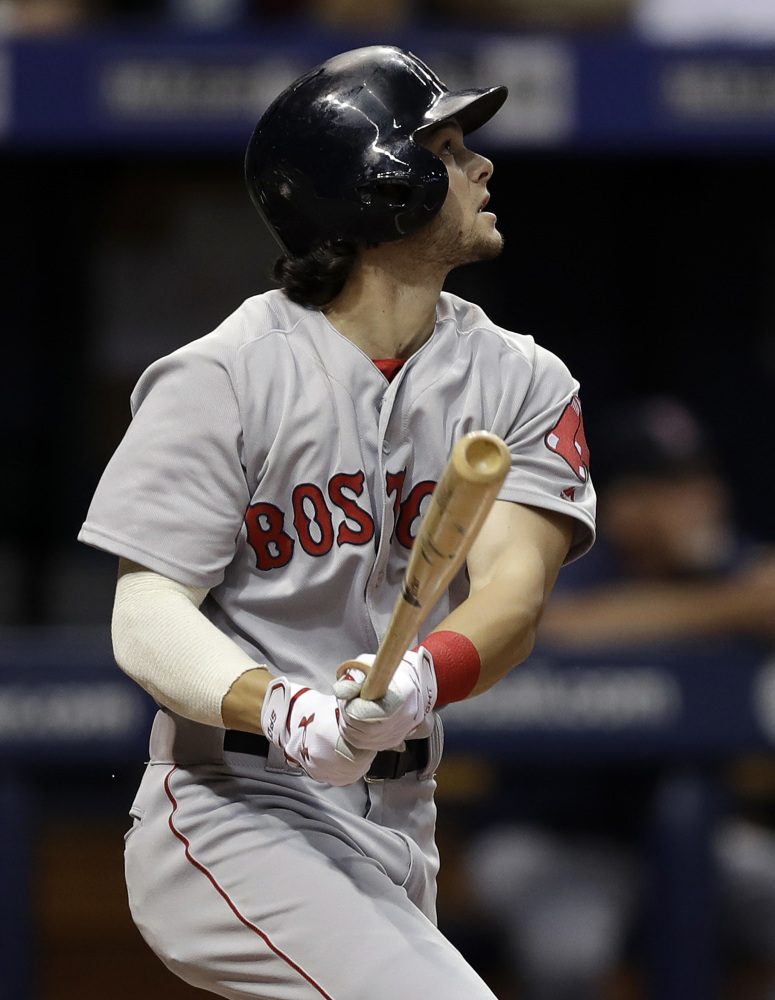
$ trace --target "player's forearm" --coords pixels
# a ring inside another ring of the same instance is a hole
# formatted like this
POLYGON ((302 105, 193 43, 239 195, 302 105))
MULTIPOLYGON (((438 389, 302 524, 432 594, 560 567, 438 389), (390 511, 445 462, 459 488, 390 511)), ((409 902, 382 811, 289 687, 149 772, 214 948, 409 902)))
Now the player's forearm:
POLYGON ((470 695, 474 696, 484 692, 505 676, 512 668, 525 660, 532 650, 543 607, 543 588, 526 586, 524 579, 516 575, 512 576, 501 575, 479 590, 473 593, 441 623, 436 631, 451 631, 465 636, 474 645, 480 661, 479 677, 470 695))
POLYGON ((456 701, 483 693, 529 656, 535 641, 537 629, 560 568, 572 541, 574 526, 572 519, 563 514, 517 504, 497 502, 469 555, 468 566, 471 582, 470 596, 440 624, 437 631, 447 630, 465 637, 470 642, 470 653, 478 659, 476 672, 470 669, 471 655, 464 654, 459 663, 448 666, 446 672, 453 682, 455 673, 470 679, 470 685, 453 686, 456 701))
POLYGON ((198 609, 206 591, 182 585, 142 567, 121 560, 113 616, 113 644, 117 663, 162 705, 188 718, 210 725, 231 727, 236 719, 242 724, 238 727, 259 732, 262 688, 270 676, 235 643, 213 625, 198 609), (228 698, 228 722, 222 714, 228 698))

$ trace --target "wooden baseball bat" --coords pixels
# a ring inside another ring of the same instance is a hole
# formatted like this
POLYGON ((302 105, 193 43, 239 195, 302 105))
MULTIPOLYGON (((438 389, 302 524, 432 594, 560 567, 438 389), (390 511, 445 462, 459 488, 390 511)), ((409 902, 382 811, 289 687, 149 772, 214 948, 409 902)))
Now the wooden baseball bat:
MULTIPOLYGON (((375 700, 384 696, 394 673, 404 654, 413 643, 421 625, 462 565, 499 492, 510 465, 510 454, 503 440, 491 432, 475 431, 464 435, 455 445, 443 474, 434 491, 415 538, 400 593, 396 601, 388 627, 362 687, 361 698, 375 700)), ((361 669, 367 669, 361 664, 353 663, 361 669)))

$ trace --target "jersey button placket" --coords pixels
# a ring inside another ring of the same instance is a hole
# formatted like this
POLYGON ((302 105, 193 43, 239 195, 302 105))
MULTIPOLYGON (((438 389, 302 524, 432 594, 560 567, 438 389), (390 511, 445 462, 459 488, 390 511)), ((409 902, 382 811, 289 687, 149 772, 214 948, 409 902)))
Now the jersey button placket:
POLYGON ((366 604, 378 641, 381 637, 386 609, 378 610, 383 602, 378 594, 382 589, 386 579, 386 569, 390 554, 390 537, 393 525, 387 525, 388 511, 393 512, 385 491, 386 473, 385 460, 391 452, 391 445, 386 436, 395 397, 395 387, 391 386, 387 393, 381 397, 377 407, 379 412, 378 431, 379 450, 381 454, 379 461, 381 482, 383 486, 382 499, 382 514, 379 547, 366 590, 366 604))

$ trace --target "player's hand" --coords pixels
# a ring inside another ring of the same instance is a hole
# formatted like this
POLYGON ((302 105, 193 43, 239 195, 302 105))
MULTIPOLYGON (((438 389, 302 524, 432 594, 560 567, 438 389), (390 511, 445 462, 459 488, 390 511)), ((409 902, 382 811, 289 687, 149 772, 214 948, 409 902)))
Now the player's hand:
MULTIPOLYGON (((437 685, 432 656, 428 650, 421 646, 416 650, 407 652, 398 667, 383 698, 373 701, 363 700, 359 695, 366 673, 349 663, 345 673, 334 685, 334 693, 339 700, 339 729, 344 740, 352 748, 374 750, 392 749, 396 747, 420 725, 435 705, 437 696, 437 685)), ((355 661, 370 666, 376 658, 370 654, 364 654, 355 661)))
POLYGON ((340 711, 335 696, 327 695, 293 682, 284 677, 273 678, 266 692, 261 711, 261 726, 266 737, 283 751, 288 762, 303 768, 308 775, 318 781, 339 786, 352 784, 367 773, 375 754, 366 750, 345 754, 339 753, 336 748, 340 738, 338 719, 340 711))

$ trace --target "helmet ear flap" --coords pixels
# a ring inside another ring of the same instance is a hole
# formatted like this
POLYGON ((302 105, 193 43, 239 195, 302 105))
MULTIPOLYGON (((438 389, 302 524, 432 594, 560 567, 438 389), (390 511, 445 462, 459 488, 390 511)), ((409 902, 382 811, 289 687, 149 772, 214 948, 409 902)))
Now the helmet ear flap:
MULTIPOLYGON (((389 239, 414 233, 435 215, 443 203, 448 189, 448 178, 444 175, 417 177, 382 175, 359 182, 355 188, 360 201, 370 213, 374 234, 379 231, 378 220, 385 220, 382 229, 389 239)), ((373 242, 383 242, 385 237, 380 235, 373 242)))
POLYGON ((359 182, 355 187, 361 203, 369 206, 378 204, 392 210, 404 210, 408 208, 414 203, 418 203, 422 194, 408 178, 392 176, 382 176, 359 182))
POLYGON ((391 168, 390 158, 384 157, 382 169, 361 180, 355 185, 358 198, 370 217, 374 243, 414 233, 434 217, 446 199, 449 183, 447 169, 441 159, 410 137, 394 147, 393 158, 398 155, 406 165, 406 169, 399 171, 391 168))

